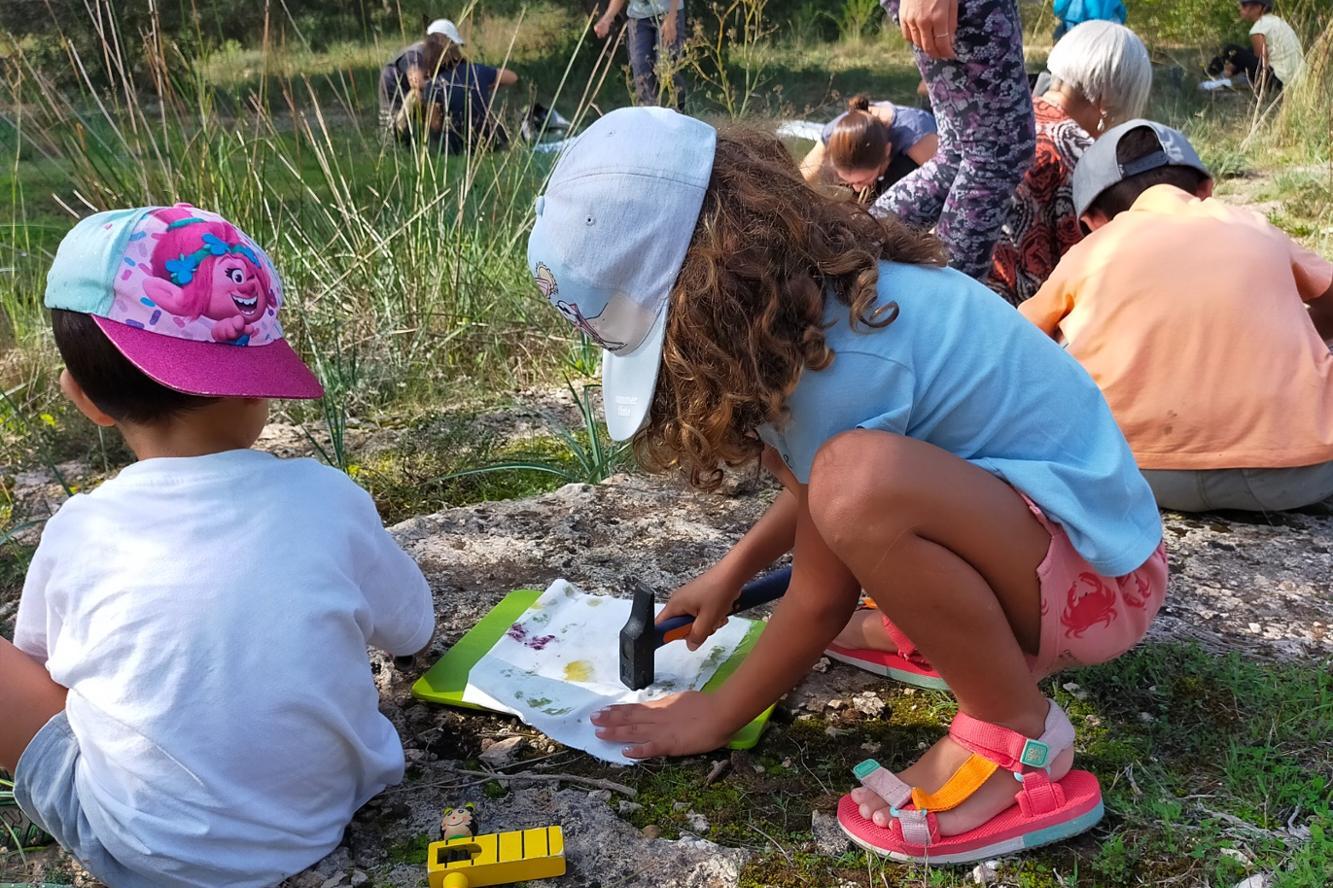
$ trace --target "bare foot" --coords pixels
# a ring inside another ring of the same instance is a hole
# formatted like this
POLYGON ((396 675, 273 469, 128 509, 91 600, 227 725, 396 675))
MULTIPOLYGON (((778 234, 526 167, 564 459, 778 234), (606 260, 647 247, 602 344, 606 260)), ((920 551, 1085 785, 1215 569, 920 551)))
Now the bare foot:
MULTIPOLYGON (((957 835, 975 829, 1015 804, 1014 796, 1021 787, 1008 770, 998 769, 975 793, 955 808, 936 813, 941 836, 957 835)), ((906 784, 932 792, 938 790, 972 753, 946 735, 925 753, 922 758, 898 775, 906 784)), ((888 805, 875 793, 863 787, 856 787, 851 793, 853 800, 858 803, 861 815, 886 829, 892 820, 888 805)), ((1074 757, 1072 747, 1057 755, 1049 772, 1052 780, 1062 779, 1071 769, 1074 757)))
POLYGON ((843 648, 852 650, 865 649, 889 652, 897 652, 898 645, 890 638, 884 626, 881 613, 878 609, 863 608, 855 611, 848 623, 832 643, 843 648))

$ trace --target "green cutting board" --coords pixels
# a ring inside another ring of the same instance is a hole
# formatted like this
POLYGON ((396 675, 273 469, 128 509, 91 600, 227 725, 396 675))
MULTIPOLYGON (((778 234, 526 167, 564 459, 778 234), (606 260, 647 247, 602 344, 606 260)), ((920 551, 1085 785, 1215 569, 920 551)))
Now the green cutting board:
MULTIPOLYGON (((412 694, 419 699, 460 708, 481 709, 485 707, 462 700, 471 669, 540 596, 540 590, 520 589, 510 593, 444 654, 440 660, 413 685, 412 694)), ((755 621, 731 657, 720 666, 702 690, 708 692, 715 690, 732 674, 753 647, 764 627, 763 623, 755 621)), ((734 735, 727 746, 732 749, 749 749, 756 745, 772 713, 771 706, 734 735)))

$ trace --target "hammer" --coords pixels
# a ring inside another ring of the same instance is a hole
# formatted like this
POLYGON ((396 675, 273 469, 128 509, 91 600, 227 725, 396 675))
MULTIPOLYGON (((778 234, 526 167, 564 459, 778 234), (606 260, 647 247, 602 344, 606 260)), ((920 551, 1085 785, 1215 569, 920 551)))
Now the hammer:
MULTIPOLYGON (((620 676, 623 684, 632 690, 639 690, 653 684, 655 673, 654 661, 656 649, 664 644, 687 637, 694 617, 688 614, 674 617, 659 624, 654 623, 654 592, 642 582, 635 580, 631 614, 620 634, 620 676)), ((733 615, 779 598, 787 591, 791 574, 791 567, 785 567, 745 585, 729 612, 733 615)))

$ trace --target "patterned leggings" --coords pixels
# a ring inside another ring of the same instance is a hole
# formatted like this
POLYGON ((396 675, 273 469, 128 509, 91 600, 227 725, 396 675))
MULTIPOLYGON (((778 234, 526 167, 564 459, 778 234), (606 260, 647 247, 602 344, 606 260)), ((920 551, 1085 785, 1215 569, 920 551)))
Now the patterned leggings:
MULTIPOLYGON (((957 59, 933 59, 914 47, 917 64, 927 87, 938 127, 939 149, 931 160, 884 192, 871 210, 879 215, 893 214, 912 227, 924 229, 936 224, 936 233, 948 249, 953 267, 982 281, 990 270, 991 256, 1015 190, 1033 159, 1035 144, 1034 110, 1023 61, 1021 25, 1015 0, 959 0, 958 23, 954 43, 957 59)), ((900 0, 881 0, 892 19, 896 22, 900 0)))

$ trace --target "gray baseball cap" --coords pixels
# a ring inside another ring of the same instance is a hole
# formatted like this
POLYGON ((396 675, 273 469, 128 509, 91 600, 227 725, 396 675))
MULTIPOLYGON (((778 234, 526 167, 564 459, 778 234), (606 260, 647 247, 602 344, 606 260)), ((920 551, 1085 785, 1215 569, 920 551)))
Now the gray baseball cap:
POLYGON ((1181 166, 1194 169, 1211 178, 1211 174, 1202 162, 1186 137, 1180 131, 1146 119, 1134 119, 1113 127, 1096 140, 1083 154, 1074 171, 1072 185, 1076 215, 1081 218, 1098 196, 1111 187, 1132 176, 1164 166, 1181 166), (1150 129, 1157 137, 1161 149, 1129 163, 1122 164, 1117 161, 1117 145, 1127 133, 1142 128, 1150 129))

